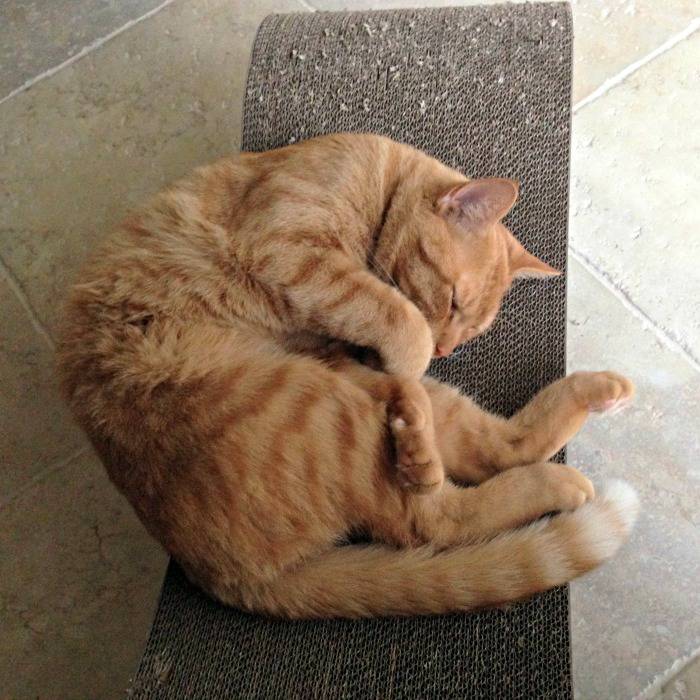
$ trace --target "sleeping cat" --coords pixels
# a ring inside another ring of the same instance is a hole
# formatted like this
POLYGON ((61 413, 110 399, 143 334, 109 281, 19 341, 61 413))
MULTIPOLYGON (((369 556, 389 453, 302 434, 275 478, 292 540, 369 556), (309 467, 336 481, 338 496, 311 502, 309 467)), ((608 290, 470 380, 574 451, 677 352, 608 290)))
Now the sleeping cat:
POLYGON ((510 420, 490 415, 446 385, 422 377, 432 355, 443 355, 489 328, 510 285, 516 277, 555 275, 556 271, 526 251, 500 221, 515 203, 518 185, 506 179, 470 180, 414 149, 375 135, 326 136, 270 152, 229 158, 200 169, 155 198, 105 242, 72 291, 59 349, 63 386, 73 410, 113 479, 149 531, 203 589, 219 600, 243 609, 292 618, 437 613, 505 603, 563 583, 609 559, 627 538, 637 512, 636 494, 620 481, 596 496, 590 481, 572 467, 547 462, 580 427, 590 412, 608 410, 632 398, 630 381, 610 372, 574 374, 547 387, 510 420), (382 368, 359 364, 345 348, 371 348, 382 368), (339 546, 349 531, 367 532, 373 544, 339 546))

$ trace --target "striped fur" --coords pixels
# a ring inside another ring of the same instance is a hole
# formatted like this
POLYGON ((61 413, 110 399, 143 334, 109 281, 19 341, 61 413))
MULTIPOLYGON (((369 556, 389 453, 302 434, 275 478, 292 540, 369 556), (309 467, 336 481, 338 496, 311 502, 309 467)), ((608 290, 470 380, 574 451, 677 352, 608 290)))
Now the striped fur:
POLYGON ((577 373, 548 387, 509 421, 484 412, 453 389, 421 377, 432 353, 443 354, 489 327, 513 278, 557 273, 525 251, 499 221, 516 201, 517 184, 497 179, 471 181, 409 147, 369 135, 337 135, 262 154, 244 154, 203 168, 158 196, 106 240, 72 290, 59 346, 59 364, 66 397, 118 488, 125 494, 148 530, 204 589, 222 601, 251 610, 289 617, 385 615, 466 610, 516 599, 564 582, 608 559, 626 538, 637 510, 634 495, 620 484, 597 498, 589 481, 572 467, 545 462, 577 431, 590 411, 611 409, 632 397, 633 385, 614 373, 577 373), (350 532, 364 531, 375 545, 339 546, 350 532), (357 363, 358 347, 365 348, 366 364, 357 363), (531 526, 542 514, 564 512, 531 526))

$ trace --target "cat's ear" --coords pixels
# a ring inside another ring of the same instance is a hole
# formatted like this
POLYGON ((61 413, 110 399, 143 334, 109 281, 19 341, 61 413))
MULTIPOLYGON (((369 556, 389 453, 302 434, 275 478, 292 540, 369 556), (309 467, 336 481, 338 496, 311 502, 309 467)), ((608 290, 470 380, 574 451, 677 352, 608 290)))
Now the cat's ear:
POLYGON ((530 253, 507 228, 501 226, 501 232, 505 235, 508 254, 508 258, 510 274, 513 279, 522 278, 543 278, 556 276, 562 273, 561 272, 530 253))
POLYGON ((516 181, 502 178, 487 178, 470 181, 463 185, 454 188, 439 198, 437 204, 437 211, 442 217, 459 224, 470 230, 475 230, 492 225, 503 218, 513 206, 518 196, 519 186, 516 181))
POLYGON ((510 260, 510 270, 513 278, 543 278, 557 276, 562 273, 530 253, 523 248, 521 253, 510 260))

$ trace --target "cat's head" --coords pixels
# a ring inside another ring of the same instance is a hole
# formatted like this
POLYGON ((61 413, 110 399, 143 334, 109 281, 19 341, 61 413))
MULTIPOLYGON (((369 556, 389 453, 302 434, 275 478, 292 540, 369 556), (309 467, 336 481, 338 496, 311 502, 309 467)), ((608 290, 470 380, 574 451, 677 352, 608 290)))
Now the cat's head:
POLYGON ((548 277, 558 275, 558 271, 528 252, 502 223, 502 219, 514 205, 518 195, 518 183, 509 179, 489 178, 458 184, 446 190, 423 193, 420 206, 412 208, 410 228, 416 233, 404 239, 405 254, 395 257, 392 274, 397 285, 419 308, 429 323, 435 340, 435 356, 448 356, 457 346, 478 336, 491 326, 500 308, 504 296, 516 279, 527 277, 548 277))

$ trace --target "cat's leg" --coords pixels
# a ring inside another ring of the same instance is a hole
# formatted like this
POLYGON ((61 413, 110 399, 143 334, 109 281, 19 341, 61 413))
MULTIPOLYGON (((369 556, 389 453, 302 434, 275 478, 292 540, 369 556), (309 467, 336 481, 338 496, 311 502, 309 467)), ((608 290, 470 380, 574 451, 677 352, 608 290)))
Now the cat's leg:
POLYGON ((271 289, 277 289, 284 297, 295 332, 302 329, 377 350, 382 359, 384 368, 388 373, 419 378, 424 374, 434 350, 434 342, 430 328, 418 308, 397 290, 382 281, 345 253, 313 244, 313 236, 309 236, 309 245, 287 245, 284 256, 268 254, 254 267, 254 274, 271 289))
POLYGON ((572 511, 595 497, 593 485, 585 476, 572 467, 554 463, 538 463, 524 467, 517 467, 500 474, 475 487, 463 488, 447 482, 441 491, 426 498, 413 498, 410 504, 414 518, 413 523, 419 537, 440 547, 446 547, 465 542, 483 540, 530 523, 549 513, 572 511))
POLYGON ((557 453, 580 428, 590 413, 614 410, 628 402, 634 394, 634 385, 623 376, 610 372, 576 372, 544 388, 522 409, 509 419, 487 413, 452 388, 428 378, 423 380, 432 402, 438 448, 448 474, 456 479, 476 483, 483 481, 506 469, 547 460, 557 453))
POLYGON ((389 427, 393 437, 400 483, 403 487, 420 494, 432 493, 443 485, 445 473, 441 457, 436 443, 431 399, 420 381, 391 375, 371 369, 349 358, 340 356, 330 362, 335 370, 370 394, 374 398, 386 404, 389 427))

